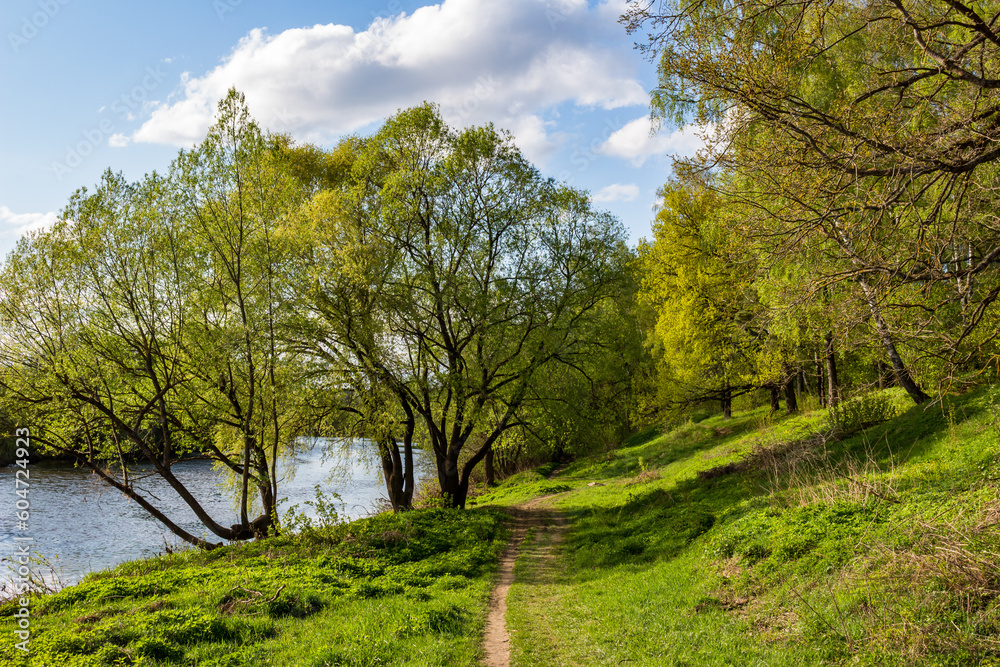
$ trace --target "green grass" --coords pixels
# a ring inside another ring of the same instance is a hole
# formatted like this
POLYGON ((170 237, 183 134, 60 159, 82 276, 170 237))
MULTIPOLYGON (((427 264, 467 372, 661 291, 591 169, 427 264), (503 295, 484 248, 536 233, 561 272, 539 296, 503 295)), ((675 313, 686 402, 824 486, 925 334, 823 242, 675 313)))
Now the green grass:
POLYGON ((510 597, 508 616, 515 665, 618 664, 655 665, 955 665, 1000 663, 1000 559, 996 524, 1000 519, 999 411, 989 388, 925 408, 908 407, 904 395, 892 389, 877 401, 902 414, 841 440, 814 436, 828 428, 826 411, 771 419, 764 408, 724 422, 717 416, 664 433, 644 432, 614 453, 577 462, 555 478, 512 480, 478 502, 506 502, 525 491, 562 486, 565 491, 545 502, 567 514, 571 521, 552 566, 521 558, 510 597))
POLYGON ((472 511, 424 510, 398 515, 385 515, 287 537, 223 548, 212 552, 189 551, 124 564, 111 571, 91 575, 81 583, 56 594, 32 599, 31 651, 28 661, 15 648, 11 616, 16 607, 9 603, 0 608, 0 664, 69 667, 99 665, 177 665, 226 666, 259 665, 329 667, 345 665, 463 665, 477 662, 493 570, 508 536, 500 511, 484 509, 472 511))
POLYGON ((661 433, 647 429, 612 452, 579 460, 557 473, 552 465, 515 476, 476 500, 477 508, 464 512, 435 509, 380 517, 208 552, 189 551, 121 565, 56 594, 32 599, 32 655, 26 663, 14 649, 13 604, 0 605, 0 665, 200 665, 205 666, 476 665, 481 659, 486 606, 498 556, 509 536, 501 508, 541 497, 567 521, 558 542, 555 529, 531 531, 507 603, 514 666, 612 665, 1000 665, 1000 391, 987 387, 924 407, 911 407, 898 389, 855 402, 831 423, 824 409, 786 418, 761 408, 726 421, 714 416, 661 433), (873 427, 871 416, 892 417, 873 427))

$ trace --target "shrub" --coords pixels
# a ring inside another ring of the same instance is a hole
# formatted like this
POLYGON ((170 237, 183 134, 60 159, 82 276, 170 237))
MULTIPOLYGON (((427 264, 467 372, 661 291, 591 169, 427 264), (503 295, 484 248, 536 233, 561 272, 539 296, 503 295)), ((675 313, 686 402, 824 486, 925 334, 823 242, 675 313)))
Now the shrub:
POLYGON ((876 392, 853 397, 830 408, 829 413, 829 422, 834 431, 842 436, 847 436, 869 427, 889 420, 895 417, 898 413, 896 408, 885 394, 881 392, 876 392))

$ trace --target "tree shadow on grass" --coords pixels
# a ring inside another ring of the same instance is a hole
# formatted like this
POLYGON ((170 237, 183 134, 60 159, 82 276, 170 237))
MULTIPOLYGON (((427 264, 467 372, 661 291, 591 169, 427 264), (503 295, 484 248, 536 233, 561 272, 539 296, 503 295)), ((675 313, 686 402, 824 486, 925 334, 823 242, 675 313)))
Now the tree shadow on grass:
POLYGON ((667 433, 661 433, 655 430, 644 431, 630 439, 623 448, 611 451, 594 461, 578 462, 565 473, 567 479, 580 478, 595 480, 610 480, 635 474, 641 468, 651 467, 660 468, 699 456, 703 456, 711 450, 732 448, 730 453, 737 451, 737 446, 745 436, 759 428, 759 419, 764 414, 758 411, 717 425, 714 420, 698 423, 688 423, 667 433))
POLYGON ((734 478, 729 480, 714 480, 684 479, 668 488, 656 488, 633 492, 624 503, 615 506, 569 511, 570 525, 565 534, 561 550, 569 566, 560 575, 580 582, 602 577, 606 570, 626 566, 635 571, 675 558, 715 525, 720 514, 733 502, 738 502, 743 484, 742 480, 734 478))
MULTIPOLYGON (((755 498, 766 504, 774 490, 797 480, 789 480, 789 460, 797 456, 810 456, 807 467, 799 468, 799 482, 809 484, 812 475, 825 471, 835 474, 851 461, 867 464, 873 470, 888 470, 907 461, 931 454, 950 427, 983 417, 987 407, 981 390, 962 396, 946 398, 945 406, 914 407, 892 420, 841 440, 811 436, 755 448, 740 460, 698 472, 697 476, 684 478, 671 485, 636 485, 636 489, 619 488, 623 502, 607 507, 567 508, 570 525, 559 548, 564 569, 555 575, 580 582, 600 578, 607 570, 622 567, 637 571, 677 557, 722 520, 727 523, 744 514, 731 509, 755 498)), ((677 460, 689 459, 728 442, 734 443, 759 425, 749 417, 730 432, 658 445, 654 437, 618 454, 618 458, 599 470, 580 470, 578 475, 594 479, 620 478, 633 472, 639 457, 663 447, 677 460)), ((930 484, 947 485, 963 472, 939 472, 941 480, 930 484)))
MULTIPOLYGON (((985 399, 988 388, 984 387, 960 396, 946 396, 942 401, 923 406, 914 405, 903 413, 890 420, 839 439, 828 439, 824 444, 823 458, 816 463, 831 470, 843 469, 851 464, 856 464, 869 471, 889 471, 908 462, 926 457, 942 447, 942 440, 950 429, 963 427, 972 422, 984 419, 988 411, 985 399)), ((956 441, 955 446, 962 449, 964 443, 956 441)), ((975 451, 970 448, 969 454, 975 456, 975 451)), ((984 458, 993 454, 983 453, 984 458)))

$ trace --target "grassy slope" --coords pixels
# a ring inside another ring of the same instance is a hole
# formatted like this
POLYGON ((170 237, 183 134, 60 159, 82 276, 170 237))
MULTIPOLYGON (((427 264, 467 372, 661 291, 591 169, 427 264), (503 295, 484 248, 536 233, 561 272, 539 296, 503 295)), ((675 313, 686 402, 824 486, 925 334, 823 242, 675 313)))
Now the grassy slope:
POLYGON ((81 584, 33 601, 31 654, 27 662, 14 647, 11 603, 0 607, 0 664, 72 667, 98 665, 201 665, 207 667, 258 665, 325 667, 348 665, 474 665, 478 658, 493 569, 509 535, 499 511, 484 509, 464 513, 450 510, 422 510, 399 516, 385 515, 287 538, 224 548, 208 553, 192 551, 124 564, 111 571, 91 575, 81 584))
POLYGON ((520 560, 507 611, 515 665, 619 664, 662 665, 991 664, 1000 653, 1000 560, 995 523, 1000 520, 998 413, 988 388, 925 409, 907 407, 904 395, 890 391, 891 401, 905 413, 844 441, 807 436, 825 427, 826 411, 770 420, 762 409, 725 422, 715 418, 665 434, 645 433, 603 458, 578 461, 552 480, 530 472, 510 481, 479 503, 510 504, 535 495, 561 493, 550 501, 572 520, 558 551, 556 567, 520 560))
MULTIPOLYGON (((550 480, 551 468, 519 475, 478 501, 484 508, 463 512, 432 510, 383 516, 300 535, 202 553, 193 551, 125 564, 59 594, 33 600, 31 665, 303 665, 473 665, 481 658, 481 637, 492 572, 508 535, 497 507, 544 495, 571 520, 551 562, 520 561, 507 612, 515 665, 617 664, 662 665, 990 664, 1000 652, 1000 562, 995 525, 1000 519, 997 401, 986 388, 926 409, 915 408, 854 438, 839 440, 812 438, 827 422, 823 411, 771 420, 762 409, 725 422, 715 418, 667 432, 639 434, 618 451, 577 462, 550 480)), ((25 664, 13 647, 12 605, 0 605, 0 664, 25 664)), ((898 391, 891 400, 906 407, 898 391)))

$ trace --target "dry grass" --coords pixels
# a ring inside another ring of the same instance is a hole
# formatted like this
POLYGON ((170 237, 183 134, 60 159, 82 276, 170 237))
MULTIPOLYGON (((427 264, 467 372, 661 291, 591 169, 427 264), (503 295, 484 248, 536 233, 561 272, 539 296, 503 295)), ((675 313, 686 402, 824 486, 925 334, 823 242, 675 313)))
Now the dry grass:
POLYGON ((649 469, 642 472, 627 482, 627 485, 637 485, 646 483, 663 478, 661 474, 658 470, 649 469))
MULTIPOLYGON (((965 493, 958 502, 950 500, 914 507, 889 523, 874 540, 867 531, 858 543, 856 563, 842 571, 828 593, 818 596, 827 599, 824 613, 811 608, 805 597, 800 598, 801 606, 850 646, 876 647, 915 662, 935 653, 962 653, 977 662, 1000 651, 1000 500, 992 488, 988 493, 965 493), (835 591, 854 599, 849 609, 839 607, 835 591), (970 504, 969 498, 982 499, 970 504)), ((819 437, 780 448, 771 448, 755 453, 754 465, 766 471, 772 502, 788 507, 845 502, 900 504, 901 468, 892 456, 880 463, 869 446, 861 456, 844 456, 833 462, 826 453, 826 443, 819 437)))
POLYGON ((828 504, 844 501, 859 504, 875 502, 898 503, 899 470, 896 459, 890 456, 887 464, 880 462, 870 446, 866 446, 863 455, 845 455, 834 459, 830 456, 828 445, 838 437, 832 432, 824 432, 783 446, 760 450, 754 454, 754 466, 765 473, 768 496, 775 502, 785 506, 805 506, 819 503, 828 504))
POLYGON ((996 550, 999 535, 992 529, 976 533, 957 520, 934 522, 918 519, 904 531, 913 544, 895 548, 884 545, 873 545, 874 553, 857 582, 870 592, 856 608, 866 631, 866 641, 915 660, 932 653, 961 652, 980 659, 1000 651, 1000 641, 997 634, 1000 617, 1000 555, 996 550))

